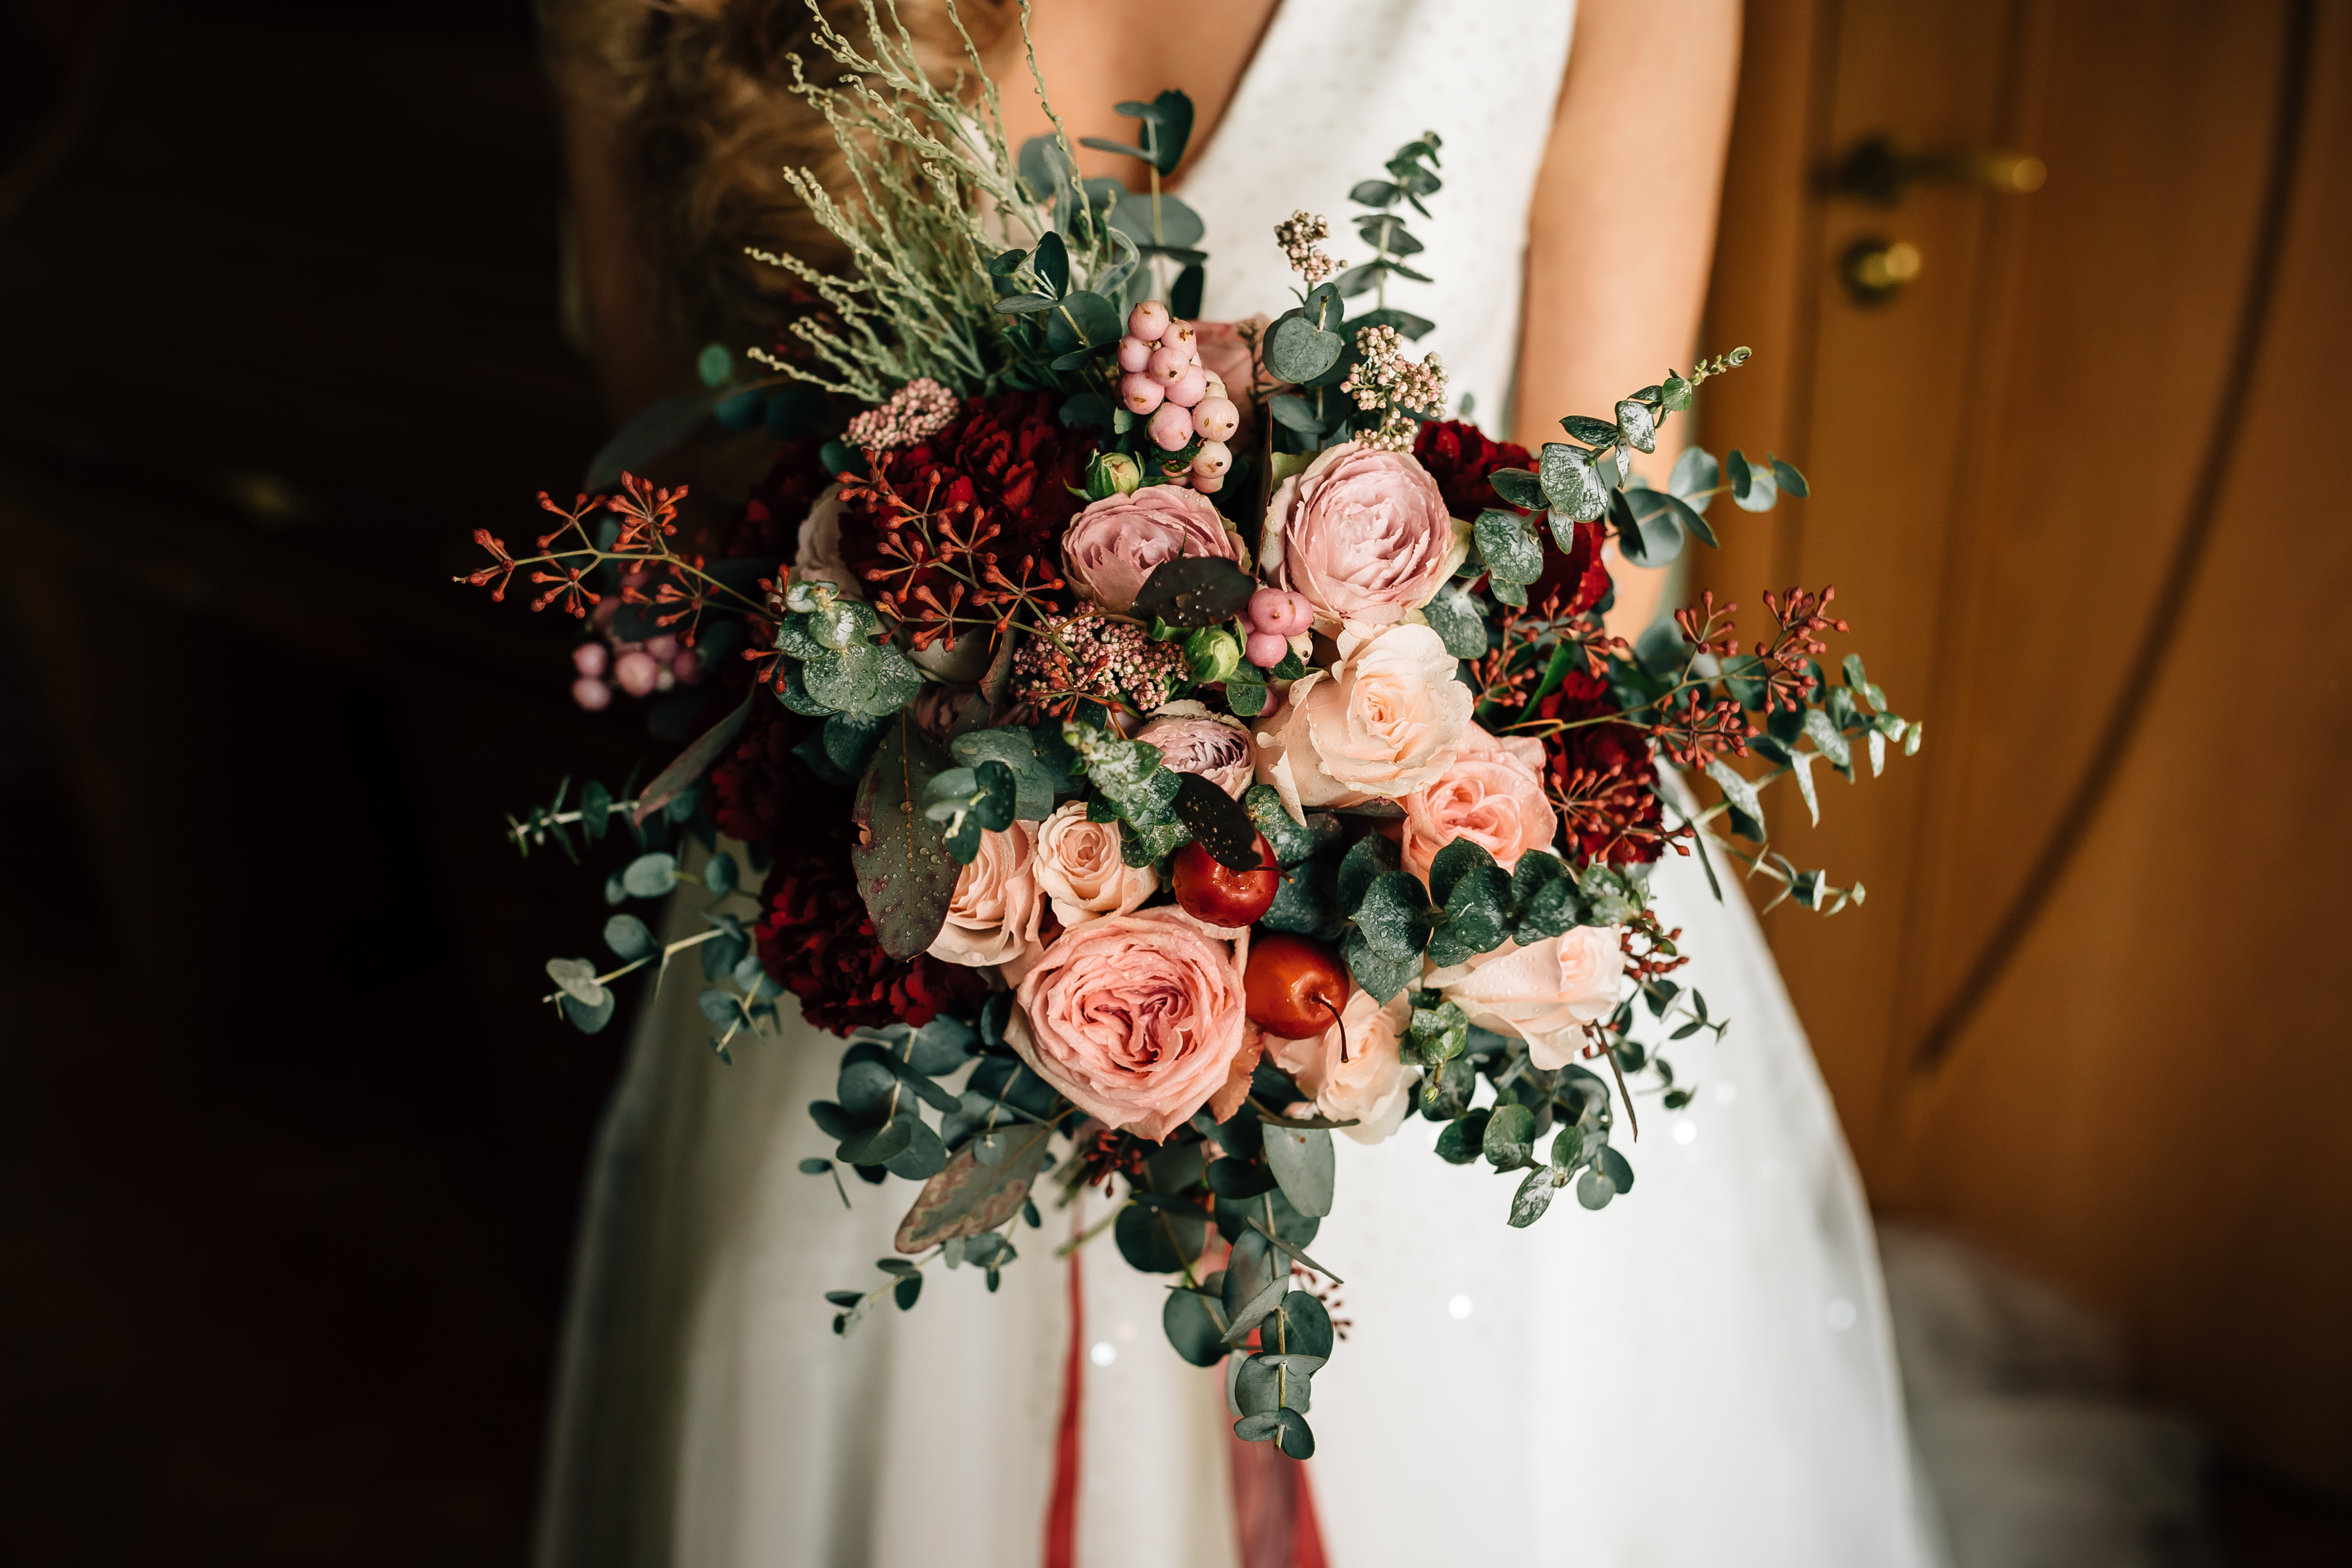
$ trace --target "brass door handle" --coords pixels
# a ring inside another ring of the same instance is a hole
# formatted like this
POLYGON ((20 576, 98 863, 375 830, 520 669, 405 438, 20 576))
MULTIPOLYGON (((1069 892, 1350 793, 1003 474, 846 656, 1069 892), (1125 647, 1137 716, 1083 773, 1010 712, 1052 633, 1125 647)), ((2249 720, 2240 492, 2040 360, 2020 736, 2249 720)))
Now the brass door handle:
POLYGON ((1842 257, 1839 270, 1852 298, 1862 305, 1874 306, 1886 304, 1920 274, 1925 259, 1917 247, 1907 241, 1871 237, 1856 241, 1842 257))
POLYGON ((2033 154, 2007 151, 1950 150, 1922 152, 1907 149, 1888 135, 1877 135, 1860 142, 1828 173, 1824 183, 1829 192, 1890 208, 1899 205, 1915 184, 1925 184, 1968 186, 2010 195, 2037 191, 2046 182, 2048 170, 2042 160, 2033 154))

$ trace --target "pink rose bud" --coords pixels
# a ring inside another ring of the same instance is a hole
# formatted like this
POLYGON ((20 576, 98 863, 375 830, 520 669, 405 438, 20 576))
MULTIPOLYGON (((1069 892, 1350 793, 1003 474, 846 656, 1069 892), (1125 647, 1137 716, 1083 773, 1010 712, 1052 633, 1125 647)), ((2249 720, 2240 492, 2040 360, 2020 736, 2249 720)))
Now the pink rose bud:
POLYGON ((1195 424, 1201 434, 1210 439, 1221 442, 1230 439, 1238 430, 1240 417, 1238 408, 1223 395, 1221 389, 1216 389, 1192 405, 1195 424))
POLYGON ((1302 594, 1268 587, 1257 590, 1251 597, 1245 613, 1253 629, 1286 637, 1307 632, 1312 626, 1313 613, 1310 602, 1302 594))
POLYGON ((614 670, 614 679, 624 690, 633 696, 644 697, 656 689, 665 670, 652 656, 640 648, 625 653, 615 661, 614 670))
POLYGON ((1288 641, 1285 637, 1268 631, 1253 631, 1247 640, 1245 653, 1250 663, 1262 668, 1270 668, 1279 664, 1290 650, 1288 641))
POLYGON ((1151 416, 1148 428, 1149 436, 1158 447, 1164 450, 1174 451, 1192 442, 1195 432, 1190 410, 1174 403, 1165 403, 1151 416))
POLYGON ((1181 375, 1168 386, 1165 395, 1167 400, 1186 407, 1194 407, 1206 397, 1205 378, 1199 364, 1195 363, 1187 366, 1181 375))
POLYGON ((1154 344, 1132 334, 1121 338, 1118 347, 1117 359, 1122 372, 1134 373, 1144 371, 1154 344))
POLYGON ((1189 482, 1192 488, 1202 494, 1215 494, 1223 489, 1224 482, 1223 476, 1196 474, 1189 476, 1189 482))
MULTIPOLYGON (((1195 455, 1191 466, 1191 471, 1195 479, 1205 478, 1221 479, 1229 471, 1232 462, 1232 452, 1222 441, 1210 439, 1204 441, 1195 455)), ((1195 419, 1196 429, 1198 424, 1196 413, 1195 419)))
POLYGON ((1164 384, 1171 384, 1180 379, 1192 362, 1185 349, 1164 344, 1153 350, 1147 365, 1147 374, 1164 384))
POLYGON ((586 642, 576 647, 572 652, 572 662, 581 676, 593 679, 602 676, 607 668, 610 654, 604 644, 596 642, 586 642))
POLYGON ((1160 336, 1161 346, 1178 348, 1184 353, 1190 363, 1198 363, 1196 329, 1192 323, 1181 321, 1172 321, 1160 336))
POLYGON ((698 679, 702 668, 698 654, 694 649, 683 649, 673 658, 670 669, 680 683, 692 684, 698 679))
POLYGON ((658 661, 667 662, 674 658, 680 650, 680 646, 675 635, 662 634, 650 638, 645 643, 646 651, 658 661))
POLYGON ((607 707, 612 700, 611 689, 600 679, 584 676, 572 683, 572 696, 577 705, 587 711, 599 711, 607 707))
POLYGON ((1166 306, 1155 300, 1145 300, 1133 307, 1128 319, 1129 332, 1135 338, 1149 343, 1160 341, 1170 324, 1170 316, 1166 306))
POLYGON ((1127 410, 1139 416, 1149 416, 1161 405, 1166 395, 1166 384, 1143 372, 1123 374, 1119 386, 1120 402, 1127 410))

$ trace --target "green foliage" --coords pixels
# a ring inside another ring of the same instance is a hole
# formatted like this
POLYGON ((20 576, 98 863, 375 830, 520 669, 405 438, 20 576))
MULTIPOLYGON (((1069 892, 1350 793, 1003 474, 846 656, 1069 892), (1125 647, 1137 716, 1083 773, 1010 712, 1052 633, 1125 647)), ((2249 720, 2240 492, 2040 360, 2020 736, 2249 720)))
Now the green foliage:
POLYGON ((917 726, 910 710, 901 710, 889 721, 856 795, 852 816, 861 833, 851 852, 861 893, 884 952, 904 960, 927 950, 940 931, 958 876, 958 865, 949 852, 943 827, 920 808, 929 780, 947 767, 947 754, 917 726))

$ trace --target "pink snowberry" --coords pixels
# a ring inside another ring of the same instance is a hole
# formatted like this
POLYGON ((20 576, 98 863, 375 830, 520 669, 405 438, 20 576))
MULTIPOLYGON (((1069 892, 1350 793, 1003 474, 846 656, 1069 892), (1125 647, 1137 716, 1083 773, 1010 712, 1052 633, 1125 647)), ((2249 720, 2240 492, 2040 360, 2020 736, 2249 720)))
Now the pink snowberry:
POLYGON ((1229 397, 1225 384, 1216 373, 1207 370, 1204 364, 1203 368, 1204 381, 1208 394, 1212 397, 1225 398, 1229 397))
POLYGON ((584 642, 572 650, 572 662, 580 676, 593 679, 602 676, 608 667, 609 652, 602 642, 584 642))
POLYGON ((1166 395, 1166 385, 1147 374, 1139 372, 1123 374, 1119 386, 1120 403, 1129 412, 1139 416, 1150 415, 1161 405, 1166 395))
POLYGON ((623 689, 634 697, 644 697, 656 689, 665 670, 653 656, 640 648, 622 654, 614 665, 614 678, 623 689))
POLYGON ((1151 416, 1148 427, 1150 437, 1162 450, 1174 451, 1191 444, 1195 433, 1190 409, 1172 403, 1164 403, 1151 416))
POLYGON ((1254 630, 1285 637, 1304 633, 1311 627, 1313 620, 1312 605, 1303 594, 1267 587, 1257 590, 1251 597, 1246 611, 1247 620, 1254 630))
POLYGON ((646 651, 658 662, 667 664, 677 657, 680 649, 677 638, 672 634, 659 634, 646 640, 645 646, 646 651))
POLYGON ((1192 323, 1181 321, 1172 321, 1160 336, 1161 346, 1179 348, 1192 363, 1198 363, 1196 330, 1192 323))
POLYGON ((1206 397, 1205 379, 1200 366, 1195 363, 1187 366, 1181 375, 1168 386, 1165 395, 1167 400, 1187 407, 1194 407, 1206 397))
POLYGON ((1170 315, 1166 306, 1155 300, 1145 300, 1133 307, 1128 319, 1129 332, 1135 338, 1147 342, 1158 342, 1170 325, 1170 315))
POLYGON ((1120 340, 1117 353, 1118 363, 1122 372, 1132 373, 1142 372, 1146 367, 1153 344, 1130 333, 1120 340))
POLYGON ((583 709, 591 712, 602 710, 610 704, 612 698, 611 689, 603 680, 588 676, 583 676, 572 683, 572 695, 576 704, 583 709))
POLYGON ((1204 441, 1194 456, 1191 468, 1192 474, 1197 479, 1202 478, 1221 479, 1232 467, 1232 452, 1222 441, 1210 439, 1204 441))
POLYGON ((1222 490, 1225 481, 1222 476, 1193 473, 1187 478, 1191 488, 1202 494, 1213 494, 1222 490))
POLYGON ((700 658, 695 649, 683 649, 672 660, 670 668, 678 683, 692 684, 697 680, 701 671, 700 658))
MULTIPOLYGON (((1212 392, 1193 405, 1193 416, 1197 429, 1204 437, 1220 442, 1227 440, 1237 432, 1240 420, 1238 408, 1220 392, 1212 392)), ((1172 389, 1169 395, 1174 397, 1172 389)))
POLYGON ((1250 634, 1245 646, 1245 655, 1250 663, 1262 668, 1269 668, 1278 665, 1289 651, 1289 644, 1286 638, 1272 632, 1255 631, 1250 634))
POLYGON ((1153 350, 1147 363, 1146 374, 1164 384, 1171 384, 1180 379, 1192 363, 1184 350, 1164 343, 1153 350))

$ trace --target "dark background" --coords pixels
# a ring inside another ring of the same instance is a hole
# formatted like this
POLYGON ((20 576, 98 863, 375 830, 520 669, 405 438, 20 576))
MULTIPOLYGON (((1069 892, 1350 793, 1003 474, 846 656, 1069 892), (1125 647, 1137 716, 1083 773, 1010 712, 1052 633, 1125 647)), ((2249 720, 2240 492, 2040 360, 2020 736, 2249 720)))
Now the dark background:
MULTIPOLYGON (((648 747, 625 717, 584 718, 565 700, 567 626, 448 582, 476 563, 476 526, 520 542, 541 530, 534 492, 568 489, 607 428, 587 364, 561 324, 561 155, 524 0, 421 0, 370 8, 196 0, 0 0, 0 1556, 30 1563, 516 1563, 523 1561, 579 1176, 625 1031, 583 1037, 535 1005, 548 955, 597 952, 595 881, 551 855, 518 863, 499 816, 548 795, 564 762, 617 781, 648 747)), ((2213 1510, 2233 1562, 2265 1564, 2347 1562, 2346 1510, 2220 1455, 2213 1510)))

